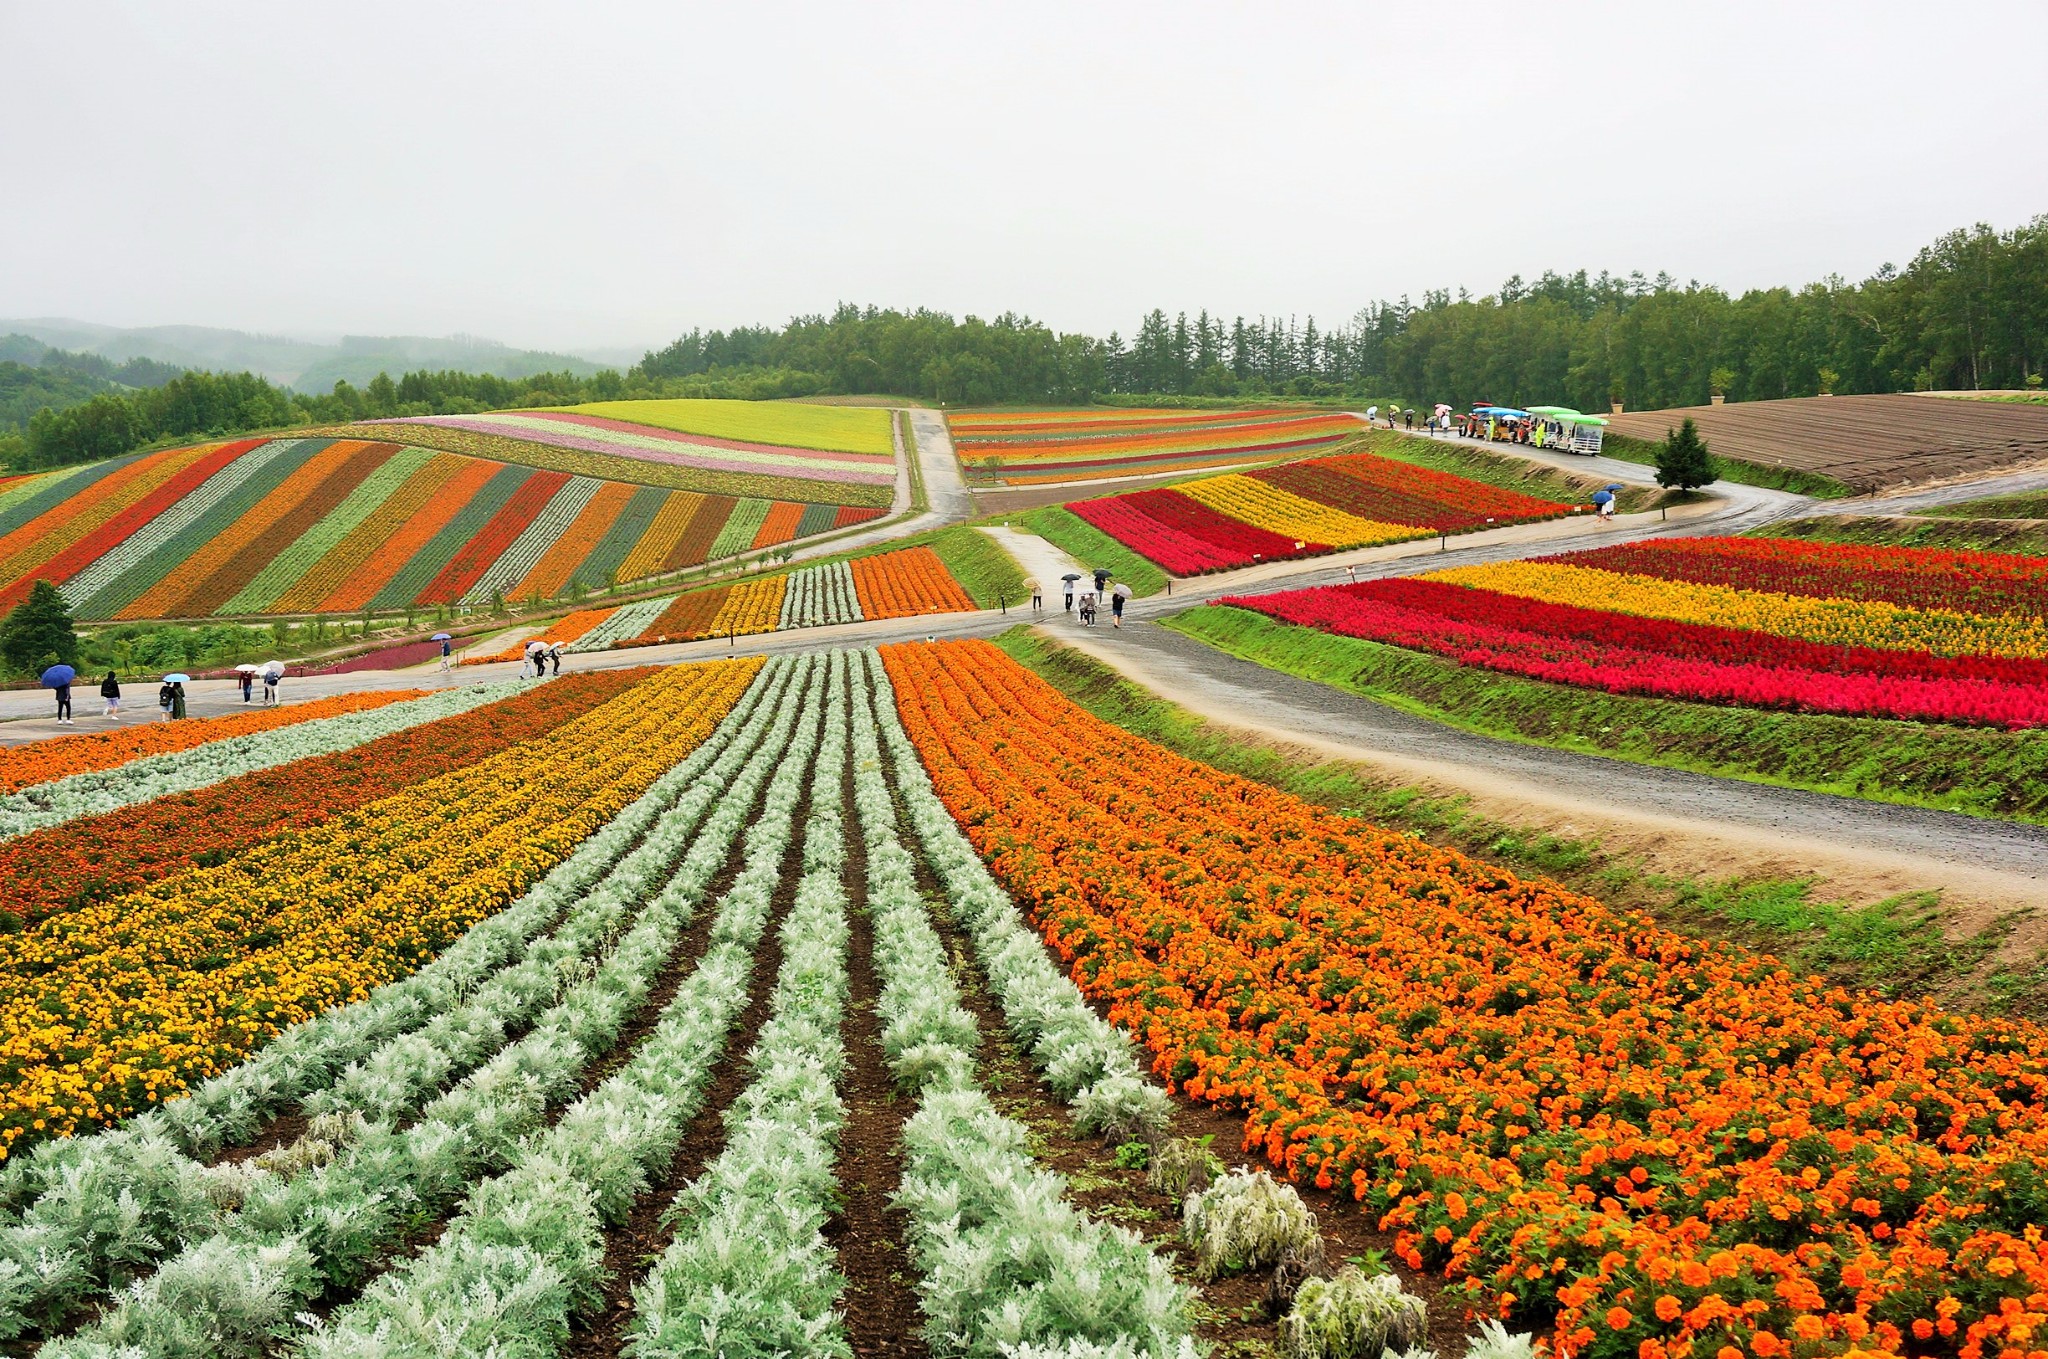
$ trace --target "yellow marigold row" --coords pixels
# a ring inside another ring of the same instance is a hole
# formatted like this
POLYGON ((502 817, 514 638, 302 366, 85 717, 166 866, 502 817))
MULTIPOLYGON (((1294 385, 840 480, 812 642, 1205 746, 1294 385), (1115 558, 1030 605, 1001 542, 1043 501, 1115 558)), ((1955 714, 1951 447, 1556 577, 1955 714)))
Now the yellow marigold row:
POLYGON ((1427 530, 1369 520, 1325 506, 1263 481, 1243 475, 1232 474, 1182 483, 1173 488, 1190 498, 1242 522, 1298 541, 1320 543, 1336 548, 1358 547, 1416 537, 1427 530))
POLYGON ((183 873, 111 902, 65 914, 23 934, 0 937, 0 1157, 20 1143, 111 1122, 234 1063, 285 1027, 415 970, 473 924, 505 906, 704 740, 751 682, 759 660, 683 665, 659 673, 547 735, 315 826, 262 843, 222 865, 183 873))
POLYGON ((776 630, 781 614, 788 581, 787 575, 777 575, 769 578, 746 581, 733 586, 707 631, 707 635, 746 634, 776 630))
POLYGON ((1830 645, 1926 651, 1941 655, 1990 655, 2035 658, 2048 656, 2048 628, 2039 617, 2015 615, 1992 617, 1939 609, 1909 608, 1885 602, 1813 597, 1686 582, 1552 563, 1505 562, 1443 570, 1423 578, 1549 602, 1642 617, 1763 632, 1830 645))

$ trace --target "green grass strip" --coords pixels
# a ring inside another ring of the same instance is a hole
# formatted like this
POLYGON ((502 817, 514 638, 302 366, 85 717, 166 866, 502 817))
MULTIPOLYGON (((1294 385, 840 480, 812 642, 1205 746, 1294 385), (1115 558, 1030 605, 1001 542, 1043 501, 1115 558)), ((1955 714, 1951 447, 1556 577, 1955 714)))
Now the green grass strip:
POLYGON ((401 608, 411 604, 463 547, 488 524, 530 477, 544 474, 526 466, 506 465, 491 477, 442 529, 393 576, 371 601, 370 609, 401 608))
POLYGON ((256 576, 218 611, 227 614, 263 612, 304 577, 323 556, 351 532, 416 471, 435 455, 433 450, 409 447, 400 449, 351 491, 345 499, 299 538, 284 547, 256 576))
POLYGON ((1989 817, 2048 823, 2048 734, 1694 704, 1554 685, 1502 675, 1399 648, 1281 623, 1253 611, 1210 605, 1175 615, 1162 624, 1230 654, 1455 727, 1505 739, 1744 780, 1989 817))
POLYGON ((1136 596, 1143 597, 1159 593, 1166 589, 1168 576, 1161 568, 1060 506, 1044 506, 1018 516, 1019 522, 1068 554, 1088 569, 1108 568, 1116 581, 1129 585, 1136 596))
POLYGON ((1014 606, 1024 601, 1023 572, 1014 559, 988 536, 976 529, 956 526, 945 529, 934 535, 930 544, 934 552, 980 608, 997 608, 1004 604, 1014 606))
POLYGON ((753 542, 770 510, 772 502, 760 499, 746 498, 738 501, 713 543, 707 558, 713 561, 750 550, 753 542))

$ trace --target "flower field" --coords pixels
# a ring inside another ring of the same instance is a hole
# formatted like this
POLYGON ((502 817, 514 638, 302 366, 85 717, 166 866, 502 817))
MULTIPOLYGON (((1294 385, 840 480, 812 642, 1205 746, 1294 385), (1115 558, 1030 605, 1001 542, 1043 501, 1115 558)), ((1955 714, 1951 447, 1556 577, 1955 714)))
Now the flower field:
POLYGON ((1174 486, 1068 503, 1066 510, 1172 573, 1183 576, 1364 546, 1563 516, 1574 508, 1484 483, 1366 453, 1352 453, 1193 480, 1174 486))
POLYGON ((860 1288, 886 1282, 851 1269, 831 1233, 850 1142, 871 1153, 901 1147, 902 1286, 930 1352, 1194 1359, 1192 1293, 1147 1242, 1074 1206, 1067 1181, 1027 1152, 1027 1133, 984 1090, 978 1052, 999 1022, 1084 1138, 1158 1133, 1170 1107, 1128 1038, 1098 1019, 973 852, 919 766, 878 655, 842 653, 629 673, 577 715, 549 709, 575 682, 543 685, 513 699, 540 726, 446 754, 447 771, 324 815, 1 940, 0 1013, 17 1036, 0 1076, 10 1149, 0 1165, 0 1336, 50 1355, 563 1353, 576 1333, 612 1328, 634 1354, 780 1353, 852 1356, 860 1288), (989 988, 987 1021, 968 1011, 942 926, 978 957, 989 988), (884 1082, 857 1118, 849 1106, 856 1063, 884 1082), (63 1014, 44 1006, 29 1048, 27 996, 71 995, 63 1014), (658 1219, 640 1210, 667 1178, 674 1202, 658 1219), (879 1026, 857 1055, 850 1039, 857 1021, 879 1026))
POLYGON ((2016 728, 2048 726, 2048 635, 2041 616, 2043 562, 2030 558, 1753 539, 1674 539, 1538 559, 1453 568, 1411 580, 1393 579, 1221 601, 1300 625, 1450 657, 1464 664, 1561 683, 1690 701, 2016 728))
POLYGON ((1085 409, 1028 412, 1008 411, 948 414, 948 424, 959 460, 972 481, 1017 486, 1177 472, 1295 457, 1331 446, 1359 433, 1361 422, 1348 414, 1274 410, 1227 411, 1085 409))
POLYGON ((373 439, 316 437, 237 441, 147 454, 0 489, 0 610, 19 602, 37 578, 55 582, 81 618, 111 619, 354 611, 556 597, 576 586, 593 590, 807 537, 878 516, 881 509, 700 494, 387 442, 388 428, 373 439))
POLYGON ((1549 1330, 1563 1352, 1602 1356, 1880 1354, 2032 1354, 2048 1309, 2048 1257, 2039 1192, 2048 1146, 2048 1036, 2025 1022, 1973 1018, 1832 988, 1734 947, 1690 940, 1585 898, 1326 812, 1279 792, 1193 764, 1092 718, 987 644, 967 642, 884 650, 904 724, 944 803, 1086 992, 1144 1041, 1156 1070, 1188 1097, 1245 1113, 1247 1142, 1290 1176, 1346 1192, 1394 1232, 1407 1263, 1464 1281, 1478 1310, 1549 1330))
POLYGON ((889 412, 880 409, 708 400, 606 402, 568 408, 371 420, 321 432, 361 439, 392 440, 593 479, 728 496, 881 510, 890 504, 895 477, 895 458, 889 412))

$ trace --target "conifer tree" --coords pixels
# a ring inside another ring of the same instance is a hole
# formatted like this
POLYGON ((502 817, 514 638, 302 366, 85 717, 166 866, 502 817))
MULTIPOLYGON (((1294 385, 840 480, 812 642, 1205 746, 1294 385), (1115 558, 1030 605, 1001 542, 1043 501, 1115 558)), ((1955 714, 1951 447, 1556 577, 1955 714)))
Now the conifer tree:
POLYGON ((78 657, 78 642, 68 605, 56 587, 46 580, 36 580, 26 598, 0 624, 0 654, 12 670, 27 672, 60 662, 75 665, 78 657))
POLYGON ((1667 438, 1659 448, 1656 464, 1656 481, 1662 487, 1689 490, 1712 483, 1717 475, 1705 443, 1691 417, 1686 417, 1675 432, 1667 430, 1667 438))

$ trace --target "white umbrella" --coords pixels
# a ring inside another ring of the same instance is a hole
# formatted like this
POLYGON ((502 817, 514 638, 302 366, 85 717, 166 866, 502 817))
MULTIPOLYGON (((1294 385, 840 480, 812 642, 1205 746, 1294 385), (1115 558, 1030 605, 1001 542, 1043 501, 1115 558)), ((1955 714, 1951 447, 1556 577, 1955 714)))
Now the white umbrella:
POLYGON ((247 673, 258 673, 261 667, 253 663, 240 663, 233 668, 238 672, 247 673))
POLYGON ((1114 597, 1127 600, 1131 598, 1133 594, 1131 587, 1121 582, 1114 586, 1112 593, 1114 597))
POLYGON ((285 674, 286 668, 285 663, 279 660, 271 660, 262 666, 260 673, 281 678, 285 674))

